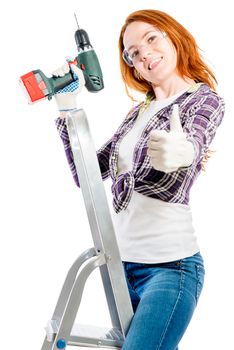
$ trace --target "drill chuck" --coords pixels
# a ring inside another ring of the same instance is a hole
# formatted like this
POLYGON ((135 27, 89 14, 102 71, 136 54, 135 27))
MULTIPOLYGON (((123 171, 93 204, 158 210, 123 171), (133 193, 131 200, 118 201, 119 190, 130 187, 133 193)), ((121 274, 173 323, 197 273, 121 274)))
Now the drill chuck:
POLYGON ((97 92, 101 90, 104 86, 101 68, 96 54, 90 42, 89 37, 86 31, 78 27, 78 30, 76 30, 75 35, 75 39, 78 51, 78 55, 76 59, 78 63, 79 68, 81 68, 83 72, 86 84, 86 88, 91 92, 97 92))
POLYGON ((82 29, 78 29, 75 33, 75 39, 78 51, 79 52, 87 50, 92 49, 92 46, 90 42, 89 37, 86 31, 82 29))

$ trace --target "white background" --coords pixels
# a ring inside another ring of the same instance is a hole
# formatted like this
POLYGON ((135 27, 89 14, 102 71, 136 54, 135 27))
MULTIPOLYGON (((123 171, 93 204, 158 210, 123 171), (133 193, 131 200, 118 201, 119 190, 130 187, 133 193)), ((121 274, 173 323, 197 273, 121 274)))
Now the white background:
MULTIPOLYGON (((1 281, 0 313, 1 317, 1 349, 40 349, 44 336, 44 326, 52 314, 67 271, 78 255, 93 245, 81 194, 74 184, 64 155, 63 148, 54 126, 57 111, 54 101, 42 101, 29 107, 18 83, 19 77, 34 69, 40 69, 47 75, 64 62, 65 55, 76 56, 76 45, 74 39, 76 25, 73 14, 75 10, 81 26, 87 31, 101 63, 106 88, 98 94, 89 94, 85 88, 79 98, 79 107, 86 110, 96 148, 100 146, 112 135, 132 104, 125 94, 118 67, 118 38, 120 29, 127 15, 133 11, 145 8, 160 9, 172 15, 192 32, 217 76, 219 83, 219 93, 225 98, 226 104, 225 118, 211 147, 216 152, 208 163, 206 172, 202 174, 195 184, 191 194, 191 203, 196 231, 206 266, 206 283, 195 315, 181 343, 180 350, 231 349, 233 342, 232 334, 234 305, 233 268, 233 203, 233 113, 232 106, 233 84, 233 18, 230 2, 172 0, 156 1, 145 0, 103 1, 73 1, 60 2, 53 0, 28 1, 24 0, 13 3, 6 1, 0 15, 1 45, 1 132, 0 136, 1 162, 0 196, 1 200, 1 281)), ((96 272, 86 286, 77 322, 110 325, 99 276, 96 272)), ((108 180, 105 185, 108 198, 111 202, 108 180)))

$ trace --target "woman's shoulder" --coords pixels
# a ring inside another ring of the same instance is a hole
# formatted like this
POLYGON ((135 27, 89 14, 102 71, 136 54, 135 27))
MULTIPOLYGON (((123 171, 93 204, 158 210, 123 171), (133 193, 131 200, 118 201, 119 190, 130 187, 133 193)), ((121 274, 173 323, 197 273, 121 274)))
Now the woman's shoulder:
POLYGON ((218 92, 214 90, 206 84, 204 83, 199 83, 192 85, 190 89, 186 92, 188 93, 185 97, 183 102, 185 109, 204 107, 209 108, 216 109, 221 106, 224 107, 225 103, 223 98, 220 96, 218 92))
POLYGON ((202 83, 198 83, 197 90, 197 91, 196 95, 201 97, 202 98, 207 98, 218 101, 222 101, 223 103, 223 97, 220 96, 218 92, 207 85, 208 84, 202 83))

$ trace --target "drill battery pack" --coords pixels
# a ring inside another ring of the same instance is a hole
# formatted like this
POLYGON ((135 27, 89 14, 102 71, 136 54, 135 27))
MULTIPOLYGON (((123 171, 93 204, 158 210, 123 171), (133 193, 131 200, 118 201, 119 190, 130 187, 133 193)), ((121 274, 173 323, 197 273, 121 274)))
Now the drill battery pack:
POLYGON ((20 77, 20 84, 25 93, 26 96, 29 104, 31 104, 37 101, 45 98, 49 98, 49 97, 52 92, 47 82, 47 79, 43 73, 39 70, 34 70, 20 77))

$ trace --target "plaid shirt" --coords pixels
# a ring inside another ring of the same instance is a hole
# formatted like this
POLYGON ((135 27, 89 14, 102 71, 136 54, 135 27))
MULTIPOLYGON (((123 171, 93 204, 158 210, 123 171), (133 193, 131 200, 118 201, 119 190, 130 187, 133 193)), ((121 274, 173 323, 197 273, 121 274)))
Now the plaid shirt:
MULTIPOLYGON (((147 154, 147 143, 150 132, 154 129, 165 130, 169 131, 169 122, 172 111, 173 104, 167 106, 152 116, 145 128, 139 140, 136 140, 136 145, 133 156, 133 165, 131 171, 118 175, 118 153, 120 142, 127 133, 133 127, 142 104, 138 105, 131 110, 119 127, 111 139, 103 145, 97 153, 100 168, 103 180, 111 176, 112 182, 113 204, 114 209, 117 213, 126 208, 132 196, 133 190, 144 195, 172 203, 177 203, 188 204, 190 189, 201 170, 201 162, 204 156, 207 152, 210 144, 214 137, 217 129, 221 122, 224 114, 224 102, 222 98, 205 84, 196 84, 172 103, 179 105, 180 114, 183 130, 187 135, 187 139, 194 144, 195 156, 193 164, 186 168, 181 168, 176 171, 169 173, 164 173, 153 168, 150 163, 150 158, 147 154)), ((64 145, 66 154, 75 182, 79 187, 79 183, 74 163, 68 136, 65 119, 57 118, 56 125, 64 145)))

